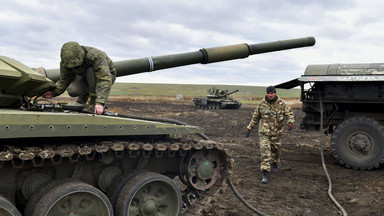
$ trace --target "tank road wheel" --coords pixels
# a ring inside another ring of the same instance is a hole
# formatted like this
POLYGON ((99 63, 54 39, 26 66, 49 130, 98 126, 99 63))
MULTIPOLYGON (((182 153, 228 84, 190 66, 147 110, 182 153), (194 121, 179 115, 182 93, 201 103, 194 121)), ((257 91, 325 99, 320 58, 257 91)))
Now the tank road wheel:
POLYGON ((112 216, 114 215, 112 207, 106 195, 96 188, 88 184, 78 181, 68 181, 61 184, 53 183, 46 186, 45 193, 39 193, 39 196, 31 198, 31 203, 29 200, 25 212, 27 216, 35 216, 78 215, 89 215, 112 216))
MULTIPOLYGON (((186 177, 188 184, 196 189, 204 191, 212 187, 221 176, 220 169, 221 171, 221 164, 218 152, 214 151, 201 150, 203 151, 198 151, 194 153, 188 157, 186 163, 187 169, 187 173, 181 174, 184 180, 181 181, 185 182, 186 177)), ((180 171, 185 170, 184 168, 180 171)))
POLYGON ((121 191, 116 204, 116 216, 137 215, 147 215, 170 216, 177 216, 181 214, 181 203, 182 205, 181 193, 176 184, 169 178, 160 174, 152 172, 143 172, 145 173, 140 173, 134 177, 125 185, 121 191))
POLYGON ((337 127, 332 136, 331 141, 332 149, 337 160, 348 168, 363 170, 371 170, 378 167, 382 163, 384 162, 384 128, 378 122, 368 118, 362 117, 353 117, 343 122, 337 127))
POLYGON ((0 194, 0 215, 3 216, 21 216, 20 212, 17 209, 12 203, 2 196, 0 194))
POLYGON ((24 212, 24 215, 28 216, 32 215, 33 210, 34 212, 35 207, 42 197, 55 187, 62 184, 69 182, 75 181, 79 181, 79 180, 68 178, 64 178, 66 179, 58 179, 45 183, 35 191, 27 202, 24 212))
POLYGON ((132 178, 140 173, 142 173, 147 172, 144 170, 139 170, 141 171, 136 171, 128 173, 125 173, 120 175, 114 179, 107 193, 107 196, 110 200, 113 207, 115 208, 118 197, 123 188, 132 178))

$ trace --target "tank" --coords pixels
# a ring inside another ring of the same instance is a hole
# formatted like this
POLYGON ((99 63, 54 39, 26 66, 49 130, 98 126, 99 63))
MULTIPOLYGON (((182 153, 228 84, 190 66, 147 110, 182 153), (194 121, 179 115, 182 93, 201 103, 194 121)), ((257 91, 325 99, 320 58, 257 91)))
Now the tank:
MULTIPOLYGON (((226 143, 218 143, 211 140, 203 134, 204 130, 176 120, 141 116, 130 116, 109 112, 98 115, 85 112, 82 105, 70 103, 56 103, 41 99, 40 95, 55 87, 55 83, 59 78, 59 69, 33 69, 9 57, 1 56, 0 63, 0 215, 103 215, 198 215, 207 209, 225 185, 224 180, 230 177, 233 162, 225 147, 226 143)), ((244 44, 204 49, 198 51, 171 55, 144 58, 115 62, 118 76, 122 76, 199 63, 205 64, 243 58, 256 54, 315 45, 314 37, 296 39, 249 45, 244 44)))
POLYGON ((209 95, 200 97, 194 98, 193 99, 195 106, 200 108, 207 109, 238 109, 242 106, 240 102, 229 97, 228 96, 239 91, 240 90, 231 91, 227 90, 223 90, 217 89, 213 87, 213 88, 208 90, 208 94, 209 95))
POLYGON ((336 64, 308 65, 303 75, 296 79, 277 85, 278 88, 292 88, 297 86, 301 86, 301 93, 302 109, 305 114, 301 124, 301 129, 310 131, 322 129, 326 134, 330 134, 331 147, 335 158, 345 167, 357 170, 371 170, 378 167, 384 163, 384 126, 383 128, 384 116, 383 112, 384 106, 383 96, 384 82, 384 63, 369 63, 367 64, 336 64))

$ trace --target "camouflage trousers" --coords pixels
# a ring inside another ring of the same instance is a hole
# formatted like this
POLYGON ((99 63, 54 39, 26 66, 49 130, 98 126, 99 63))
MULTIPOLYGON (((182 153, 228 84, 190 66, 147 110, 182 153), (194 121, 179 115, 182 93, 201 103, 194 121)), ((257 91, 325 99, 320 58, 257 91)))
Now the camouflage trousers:
POLYGON ((261 157, 261 170, 265 170, 270 171, 271 168, 270 163, 275 162, 277 163, 280 162, 281 144, 281 135, 275 136, 268 136, 260 134, 259 135, 259 141, 261 157))
MULTIPOLYGON (((90 67, 86 69, 86 77, 83 77, 77 76, 74 81, 72 81, 67 90, 68 94, 72 97, 78 97, 77 102, 82 104, 86 104, 89 98, 89 103, 90 107, 95 105, 96 95, 96 83, 97 85, 96 76, 94 70, 90 67)), ((112 84, 114 84, 116 77, 112 74, 111 73, 112 79, 112 84)))

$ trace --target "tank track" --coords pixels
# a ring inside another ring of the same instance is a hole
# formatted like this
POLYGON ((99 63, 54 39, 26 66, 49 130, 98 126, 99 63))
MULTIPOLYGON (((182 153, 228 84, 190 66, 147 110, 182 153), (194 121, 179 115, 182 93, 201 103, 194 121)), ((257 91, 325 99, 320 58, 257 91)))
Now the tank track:
POLYGON ((233 164, 233 160, 229 155, 223 144, 208 140, 189 140, 168 138, 167 140, 161 141, 153 141, 156 143, 151 143, 144 141, 123 141, 118 139, 112 140, 101 140, 94 142, 66 143, 54 145, 45 145, 41 147, 22 147, 11 145, 4 145, 2 151, 0 151, 0 169, 8 163, 14 168, 21 168, 32 165, 35 168, 41 167, 46 163, 51 163, 51 165, 60 165, 65 157, 71 163, 78 163, 81 157, 85 157, 86 161, 94 160, 98 154, 101 155, 101 159, 109 160, 110 154, 105 154, 111 150, 116 158, 123 158, 127 153, 129 157, 135 158, 141 155, 145 158, 153 156, 158 158, 165 157, 175 157, 177 153, 181 157, 185 157, 188 153, 192 151, 205 149, 218 151, 223 159, 221 176, 212 187, 205 191, 201 191, 188 186, 183 190, 181 190, 183 202, 182 209, 182 215, 186 216, 201 215, 208 212, 219 195, 224 191, 227 186, 225 180, 230 177, 233 164))

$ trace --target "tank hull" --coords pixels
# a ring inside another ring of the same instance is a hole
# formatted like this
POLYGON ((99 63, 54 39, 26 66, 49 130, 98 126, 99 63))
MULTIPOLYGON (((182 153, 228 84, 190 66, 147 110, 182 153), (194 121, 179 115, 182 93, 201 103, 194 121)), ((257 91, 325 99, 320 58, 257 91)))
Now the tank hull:
POLYGON ((27 112, 22 110, 8 109, 0 109, 0 116, 1 120, 0 127, 5 129, 0 131, 0 137, 4 139, 29 138, 60 137, 80 137, 103 136, 126 136, 149 135, 186 134, 202 133, 204 130, 193 126, 185 126, 137 119, 116 117, 117 116, 96 115, 88 113, 64 112, 51 112, 31 111, 27 112))
MULTIPOLYGON (((173 215, 197 215, 206 208, 192 207, 194 201, 188 200, 188 196, 199 196, 204 200, 204 192, 216 194, 215 190, 219 191, 225 179, 229 177, 231 166, 231 159, 224 149, 224 145, 212 141, 199 138, 196 134, 200 134, 204 130, 193 126, 145 120, 145 117, 132 118, 115 115, 111 116, 72 112, 44 112, 38 111, 28 112, 21 110, 5 109, 0 111, 0 117, 5 120, 0 124, 1 130, 0 172, 0 186, 1 196, 12 203, 24 215, 36 214, 33 209, 37 200, 45 199, 46 195, 39 194, 40 190, 44 188, 49 191, 49 196, 56 197, 55 187, 49 186, 58 179, 66 181, 77 190, 75 186, 80 187, 76 182, 82 182, 105 197, 108 203, 103 210, 107 211, 116 211, 118 203, 128 202, 119 196, 123 182, 127 185, 134 184, 124 182, 126 176, 149 176, 160 179, 159 184, 167 177, 168 183, 161 190, 168 190, 169 203, 179 202, 180 206, 173 215), (185 185, 181 188, 177 187, 180 197, 167 187, 173 186, 174 178, 180 178, 185 185), (208 162, 208 173, 204 172, 205 177, 201 179, 201 171, 196 170, 196 163, 202 166, 208 162)), ((58 209, 54 208, 47 213, 56 213, 58 209)), ((77 199, 69 195, 65 199, 77 199)), ((151 179, 148 184, 153 184, 151 179)), ((5 207, 0 205, 0 210, 5 207)), ((97 202, 91 204, 97 206, 97 202)))

